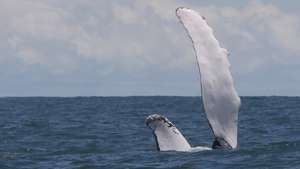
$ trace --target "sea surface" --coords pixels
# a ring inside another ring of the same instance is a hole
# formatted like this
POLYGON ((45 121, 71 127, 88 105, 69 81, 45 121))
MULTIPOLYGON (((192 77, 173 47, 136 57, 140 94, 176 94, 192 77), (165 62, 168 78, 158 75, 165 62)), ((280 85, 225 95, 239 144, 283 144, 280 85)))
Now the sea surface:
POLYGON ((300 169, 300 97, 241 97, 242 104, 239 116, 239 148, 235 150, 214 150, 189 153, 185 152, 157 152, 155 142, 151 131, 145 124, 145 118, 152 113, 159 113, 169 118, 193 146, 211 146, 213 137, 204 114, 200 97, 76 97, 72 98, 50 97, 29 97, 17 98, 9 97, 0 99, 0 169, 94 169, 159 168, 187 169, 191 168, 220 169, 226 168, 231 169, 275 169, 279 168, 290 169, 300 169))

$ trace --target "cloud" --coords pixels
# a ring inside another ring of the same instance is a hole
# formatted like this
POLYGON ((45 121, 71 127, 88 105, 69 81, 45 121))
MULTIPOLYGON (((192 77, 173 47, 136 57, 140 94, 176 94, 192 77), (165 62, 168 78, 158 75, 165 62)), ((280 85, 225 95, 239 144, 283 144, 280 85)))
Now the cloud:
POLYGON ((197 1, 169 0, 153 0, 149 1, 133 0, 116 1, 80 0, 75 0, 70 3, 66 1, 54 0, 37 1, 33 0, 20 1, 16 0, 1 0, 0 5, 0 49, 3 53, 0 57, 0 70, 5 73, 30 71, 42 69, 48 73, 64 75, 73 74, 86 70, 90 73, 96 74, 102 78, 126 77, 130 80, 147 80, 154 81, 166 75, 173 80, 182 79, 194 73, 196 67, 194 53, 189 39, 175 16, 174 11, 178 6, 186 6, 194 9, 206 17, 208 22, 214 30, 217 37, 223 46, 229 50, 233 71, 239 75, 252 73, 259 69, 268 69, 272 64, 287 65, 299 65, 300 21, 294 13, 290 13, 273 4, 259 1, 252 1, 245 3, 240 7, 230 5, 202 5, 197 1), (89 70, 89 64, 93 68, 89 70))
POLYGON ((134 65, 142 69, 147 65, 164 64, 172 66, 168 63, 175 58, 184 61, 184 56, 179 56, 186 53, 184 49, 176 48, 178 41, 177 30, 172 28, 175 23, 174 11, 176 2, 167 0, 161 3, 158 1, 130 1, 126 3, 92 1, 95 2, 76 0, 71 5, 64 2, 54 1, 41 1, 37 2, 32 0, 24 1, 10 0, 12 1, 0 1, 3 10, 0 14, 3 24, 7 26, 2 39, 7 41, 11 52, 15 59, 20 59, 25 65, 32 66, 37 64, 47 66, 49 70, 54 69, 68 70, 69 68, 80 67, 81 60, 86 60, 95 61, 101 64, 110 64, 114 63, 118 67, 130 68, 134 65), (81 9, 88 9, 88 11, 82 12, 77 11, 81 9))
MULTIPOLYGON (((17 58, 22 59, 25 64, 44 64, 50 67, 59 67, 63 69, 68 69, 67 62, 70 61, 71 67, 80 67, 80 59, 93 60, 100 63, 117 63, 119 67, 131 68, 131 64, 142 68, 148 65, 167 65, 183 69, 192 62, 193 57, 187 56, 192 54, 190 45, 183 30, 178 24, 174 12, 177 6, 190 5, 185 2, 168 0, 164 1, 140 1, 132 0, 125 3, 77 0, 70 4, 58 1, 41 1, 37 2, 32 0, 19 2, 15 0, 0 2, 3 9, 0 16, 4 25, 8 25, 4 36, 8 41, 17 58), (57 60, 65 60, 66 64, 57 64, 57 60), (82 9, 89 9, 85 13, 78 12, 82 9), (51 51, 55 51, 53 56, 51 51), (177 63, 187 63, 181 65, 177 63)), ((272 4, 265 4, 258 1, 252 1, 242 8, 238 8, 222 6, 207 6, 195 7, 199 12, 207 17, 208 22, 212 25, 221 41, 233 51, 238 50, 237 54, 242 55, 252 50, 265 50, 260 47, 266 45, 279 50, 261 58, 248 59, 242 56, 238 56, 241 63, 246 59, 248 63, 259 66, 259 61, 264 62, 269 59, 277 60, 280 62, 286 58, 275 54, 278 53, 296 55, 299 51, 298 45, 300 41, 299 22, 298 18, 281 10, 272 4), (260 38, 262 34, 266 38, 260 38)))
POLYGON ((256 69, 274 64, 300 64, 299 52, 300 48, 297 44, 300 44, 300 22, 297 16, 284 11, 272 4, 267 3, 263 3, 259 1, 250 1, 248 4, 241 8, 228 7, 224 6, 220 7, 212 6, 198 8, 198 11, 207 17, 209 22, 215 30, 217 36, 229 50, 233 55, 232 61, 238 68, 236 69, 242 72, 252 72, 256 69))
POLYGON ((245 14, 243 16, 249 19, 255 27, 258 32, 267 33, 268 37, 273 42, 279 47, 284 49, 289 52, 298 53, 300 49, 300 47, 296 44, 300 42, 300 23, 298 17, 294 15, 288 13, 281 10, 275 6, 270 4, 263 4, 256 1, 252 1, 254 2, 250 3, 251 7, 246 8, 245 14))

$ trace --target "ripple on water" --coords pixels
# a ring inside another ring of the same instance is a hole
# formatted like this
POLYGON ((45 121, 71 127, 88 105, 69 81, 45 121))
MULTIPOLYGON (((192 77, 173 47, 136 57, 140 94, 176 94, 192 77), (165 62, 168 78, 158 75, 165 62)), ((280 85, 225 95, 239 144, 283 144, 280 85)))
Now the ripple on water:
POLYGON ((40 98, 0 98, 0 125, 1 129, 0 140, 0 168, 139 168, 204 168, 208 169, 229 168, 300 168, 300 137, 299 133, 300 123, 300 98, 296 97, 242 97, 242 106, 239 118, 239 149, 230 151, 214 150, 189 153, 185 152, 157 152, 154 139, 151 132, 144 123, 145 117, 155 112, 159 112, 166 116, 176 124, 192 145, 211 145, 212 136, 201 106, 200 97, 90 97, 68 98, 40 98))

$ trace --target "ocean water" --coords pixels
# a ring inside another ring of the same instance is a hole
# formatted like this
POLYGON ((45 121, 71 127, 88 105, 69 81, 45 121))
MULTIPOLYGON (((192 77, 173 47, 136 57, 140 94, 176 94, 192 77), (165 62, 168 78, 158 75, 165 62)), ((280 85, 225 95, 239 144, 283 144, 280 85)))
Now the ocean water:
POLYGON ((155 142, 151 130, 145 126, 145 117, 153 113, 159 113, 166 116, 174 123, 193 146, 210 146, 213 138, 204 114, 200 97, 84 97, 66 98, 31 97, 27 98, 0 98, 0 169, 20 169, 24 168, 33 169, 59 169, 80 168, 84 169, 105 168, 111 169, 116 168, 182 168, 229 169, 244 168, 274 169, 278 168, 295 169, 300 168, 300 97, 242 97, 242 105, 239 117, 239 148, 235 150, 214 150, 189 153, 185 152, 157 152, 155 142))

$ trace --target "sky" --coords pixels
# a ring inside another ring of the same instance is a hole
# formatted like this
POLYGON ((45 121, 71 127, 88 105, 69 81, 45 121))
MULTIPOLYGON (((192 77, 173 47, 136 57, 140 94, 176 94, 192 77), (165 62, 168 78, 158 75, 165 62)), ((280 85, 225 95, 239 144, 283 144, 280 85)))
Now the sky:
POLYGON ((0 96, 142 96, 157 95, 180 96, 200 96, 199 75, 192 45, 185 31, 175 15, 175 8, 182 6, 192 8, 205 17, 208 23, 213 29, 216 37, 224 48, 230 52, 229 58, 236 89, 241 96, 300 96, 300 1, 262 0, 241 1, 237 0, 127 0, 74 0, 70 1, 52 0, 0 0, 0 96))

